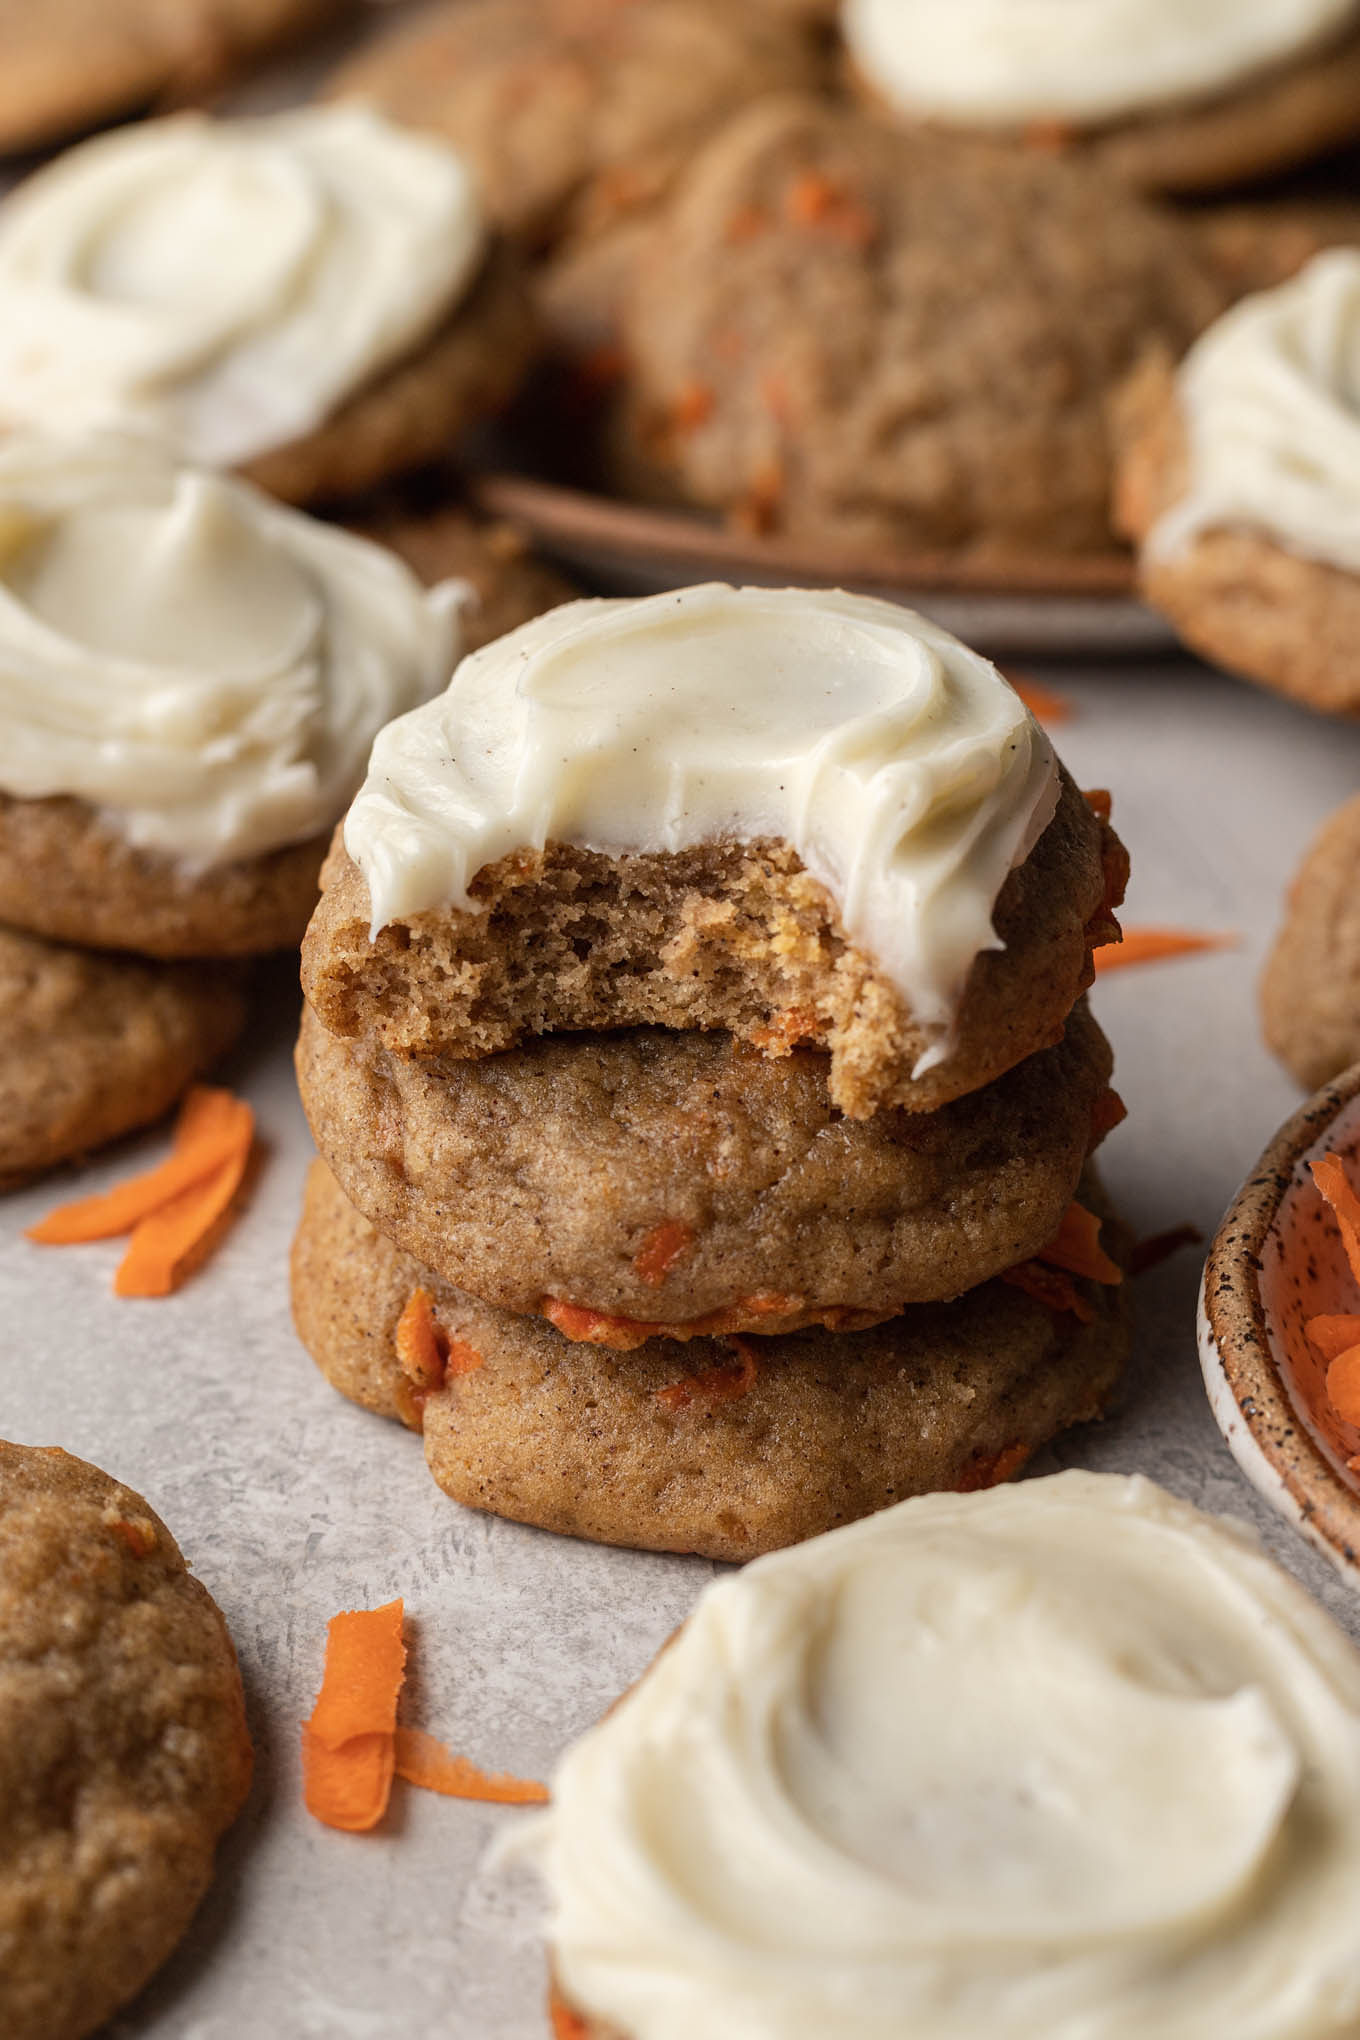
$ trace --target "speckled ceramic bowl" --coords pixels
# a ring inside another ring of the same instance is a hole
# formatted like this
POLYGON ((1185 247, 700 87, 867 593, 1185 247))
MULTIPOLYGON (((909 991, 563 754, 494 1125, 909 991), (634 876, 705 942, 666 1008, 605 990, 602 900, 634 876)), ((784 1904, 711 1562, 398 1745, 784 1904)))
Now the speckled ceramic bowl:
POLYGON ((1201 1297, 1199 1343, 1205 1382, 1217 1422, 1240 1467, 1269 1501, 1360 1587, 1360 1474, 1347 1463, 1360 1457, 1360 1430, 1339 1419, 1325 1396, 1325 1365, 1310 1346, 1303 1325, 1316 1314, 1360 1311, 1360 1298, 1335 1224, 1312 1181, 1307 1164, 1330 1149, 1338 1152, 1360 1185, 1360 1064, 1317 1093, 1276 1135, 1230 1208, 1209 1251, 1201 1297))

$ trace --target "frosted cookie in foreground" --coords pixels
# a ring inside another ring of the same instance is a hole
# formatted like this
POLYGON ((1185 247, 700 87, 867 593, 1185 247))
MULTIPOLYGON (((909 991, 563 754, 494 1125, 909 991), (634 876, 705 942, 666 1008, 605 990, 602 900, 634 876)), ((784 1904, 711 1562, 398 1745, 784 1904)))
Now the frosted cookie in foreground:
POLYGON ((0 442, 0 920, 50 938, 159 956, 251 954, 298 943, 313 904, 325 838, 361 778, 372 737, 389 718, 437 693, 460 653, 458 584, 427 592, 392 553, 283 506, 247 484, 181 463, 151 444, 111 438, 83 441, 23 437, 0 442))
POLYGON ((1306 1090, 1315 1090, 1360 1059, 1360 794, 1329 817, 1310 846, 1291 886, 1285 919, 1268 960, 1260 989, 1266 1043, 1306 1090))
POLYGON ((1360 249, 1336 249, 1320 255, 1287 284, 1241 301, 1202 337, 1176 371, 1162 354, 1151 353, 1120 393, 1115 426, 1120 445, 1115 519, 1140 545, 1140 578, 1147 600, 1167 615, 1186 642, 1205 657, 1323 711, 1360 715, 1360 249))
POLYGON ((178 1944, 211 1880, 215 1846, 246 1800, 252 1760, 239 1671, 224 1620, 205 1588, 191 1577, 171 1533, 140 1497, 69 1454, 0 1442, 0 2029, 8 2040, 84 2040, 135 1994, 178 1944))
MULTIPOLYGON (((1060 1429, 1101 1416, 1128 1351, 1128 1311, 1119 1284, 1080 1278, 1067 1286, 1068 1308, 1055 1307, 1050 1289, 991 1279, 953 1302, 916 1304, 871 1329, 677 1337, 672 1326, 651 1324, 624 1352, 466 1294, 393 1244, 352 1205, 321 1160, 311 1169, 291 1262, 292 1309, 300 1338, 331 1385, 352 1401, 421 1433, 430 1476, 455 1502, 559 1533, 601 1542, 738 1561, 775 1550, 930 1489, 977 1489, 1009 1478, 1060 1429)), ((1106 1209, 1089 1174, 1080 1187, 1088 1207, 1106 1209)))
POLYGON ((630 371, 621 437, 635 467, 651 465, 663 484, 757 532, 785 532, 856 557, 965 548, 1005 571, 1009 561, 1044 561, 1049 585, 1067 555, 1112 551, 1107 402, 1151 339, 1179 353, 1229 302, 1189 225, 1094 168, 968 138, 901 130, 837 104, 772 97, 738 115, 695 156, 649 235, 624 304, 623 331, 630 371))
POLYGON ((157 435, 196 463, 241 471, 274 494, 296 503, 353 495, 395 473, 449 452, 464 428, 511 397, 536 347, 527 296, 513 260, 490 232, 469 169, 447 145, 400 129, 364 107, 329 107, 235 122, 187 114, 121 129, 76 148, 36 172, 0 203, 0 431, 118 431, 157 435))
POLYGON ((925 619, 889 603, 839 593, 706 586, 636 601, 584 601, 552 611, 462 663, 445 695, 385 729, 323 876, 324 894, 304 944, 303 989, 326 1029, 406 1056, 480 1058, 547 1033, 646 1026, 727 1030, 778 1057, 801 1044, 829 1051, 831 1102, 856 1119, 890 1103, 927 1111, 989 1082, 1056 1039, 1091 973, 1091 947, 1112 939, 1127 866, 1117 839, 1061 771, 1046 737, 993 667, 925 619))
POLYGON ((1360 2025, 1360 1935, 1353 1899, 1360 1849, 1360 1654, 1242 1527, 1203 1515, 1144 1480, 1071 1472, 984 1494, 918 1499, 710 1585, 682 1630, 608 1716, 567 1751, 552 1781, 552 1805, 518 1843, 541 1867, 550 1891, 557 2030, 579 2040, 792 2040, 1042 2040, 1079 2031, 1085 2040, 1348 2039, 1360 2025))
POLYGON ((35 7, 26 0, 4 0, 0 8, 0 153, 45 148, 81 130, 145 110, 154 101, 167 102, 220 89, 270 53, 347 15, 353 0, 170 0, 47 0, 35 7))
POLYGON ((1048 151, 1081 145, 1115 173, 1147 189, 1189 192, 1222 188, 1310 159, 1360 134, 1360 11, 1355 0, 1085 0, 1076 8, 1063 0, 842 0, 841 22, 854 73, 864 92, 901 118, 1023 138, 1048 151))

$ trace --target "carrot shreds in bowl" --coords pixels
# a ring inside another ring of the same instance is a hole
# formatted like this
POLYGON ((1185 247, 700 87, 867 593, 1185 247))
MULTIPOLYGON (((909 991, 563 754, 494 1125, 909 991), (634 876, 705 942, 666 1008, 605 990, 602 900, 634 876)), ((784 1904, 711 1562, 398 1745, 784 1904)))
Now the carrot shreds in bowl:
POLYGON ((248 1104, 224 1090, 196 1086, 186 1097, 177 1120, 172 1155, 155 1168, 97 1196, 82 1199, 60 1207, 28 1229, 26 1237, 40 1244, 62 1245, 87 1243, 129 1232, 140 1221, 204 1179, 249 1146, 253 1131, 253 1115, 248 1104))
POLYGON ((1235 946, 1239 937, 1232 933, 1187 930, 1163 926, 1124 926, 1121 940, 1116 944, 1099 948, 1092 958, 1098 975, 1122 968, 1235 946))
POLYGON ((1360 1342, 1338 1353, 1329 1363, 1326 1376, 1326 1394, 1336 1413, 1347 1423, 1360 1428, 1360 1342))
POLYGON ((1341 1157, 1329 1151, 1310 1165, 1314 1183, 1332 1211, 1337 1223, 1350 1267, 1355 1279, 1360 1283, 1360 1198, 1349 1181, 1341 1157))
POLYGON ((512 1805, 545 1804, 549 1798, 548 1788, 537 1781, 522 1779, 504 1773, 486 1774, 465 1757, 451 1751, 435 1737, 419 1729, 399 1727, 395 1735, 397 1775, 411 1784, 446 1796, 483 1802, 512 1805))
POLYGON ((1360 1344, 1360 1315, 1347 1313, 1316 1315, 1305 1323, 1306 1336, 1324 1359, 1332 1360, 1351 1347, 1360 1344))

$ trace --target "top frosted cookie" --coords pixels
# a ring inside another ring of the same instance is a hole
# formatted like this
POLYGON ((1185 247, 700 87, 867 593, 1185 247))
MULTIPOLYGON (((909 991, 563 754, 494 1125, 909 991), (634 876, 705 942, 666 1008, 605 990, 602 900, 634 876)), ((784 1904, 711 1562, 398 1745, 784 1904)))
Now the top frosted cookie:
POLYGON ((1097 819, 1062 776, 1046 738, 996 670, 938 627, 890 603, 834 592, 710 586, 645 599, 566 604, 463 662, 444 696, 383 731, 323 881, 327 888, 304 948, 304 988, 326 1026, 414 1055, 484 1056, 541 1032, 643 1025, 728 1029, 777 1054, 801 1042, 831 1050, 833 1099, 856 1117, 891 1102, 925 1110, 985 1083, 1056 1037, 1089 972, 1090 941, 1106 939, 1120 874, 1097 819))

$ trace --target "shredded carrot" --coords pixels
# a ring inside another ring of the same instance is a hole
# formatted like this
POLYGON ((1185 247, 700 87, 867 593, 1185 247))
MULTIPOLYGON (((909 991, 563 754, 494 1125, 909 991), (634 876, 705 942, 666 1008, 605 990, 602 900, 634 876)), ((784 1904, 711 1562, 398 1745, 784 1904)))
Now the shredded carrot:
POLYGON ((225 1090, 197 1087, 187 1095, 178 1118, 172 1155, 157 1167, 101 1195, 86 1198, 58 1208, 27 1231, 27 1238, 41 1244, 61 1245, 85 1243, 129 1232, 142 1220, 215 1173, 234 1158, 248 1152, 253 1130, 253 1116, 250 1106, 225 1090))
POLYGON ((655 1400, 669 1410, 682 1410, 699 1401, 712 1406, 742 1397, 754 1386, 759 1370, 759 1363, 754 1349, 746 1340, 730 1335, 727 1341, 737 1353, 737 1366, 711 1368, 686 1377, 655 1392, 655 1400))
POLYGON ((691 1227, 680 1221, 662 1221, 646 1234, 634 1258, 633 1267, 639 1278, 650 1286, 660 1286, 675 1263, 684 1256, 693 1244, 695 1235, 691 1227))
POLYGON ((303 1799, 308 1811, 324 1825, 344 1831, 359 1832, 374 1828, 387 1810, 395 1767, 395 1739, 393 1734, 372 1733, 353 1737, 337 1749, 329 1749, 314 1735, 309 1724, 304 1724, 302 1732, 303 1799))
POLYGON ((251 1129, 248 1123, 238 1149, 212 1173, 140 1220, 134 1228, 129 1246, 115 1274, 114 1293, 123 1297, 150 1297, 170 1294, 197 1264, 218 1222, 229 1209, 245 1175, 251 1148, 251 1129))
POLYGON ((1360 1199, 1350 1183, 1340 1156, 1330 1152, 1311 1164, 1313 1180, 1336 1220, 1352 1273, 1360 1283, 1360 1199))
POLYGON ((1204 1236, 1194 1224, 1184 1223, 1162 1233, 1145 1239, 1135 1244, 1129 1253, 1128 1272, 1133 1277, 1140 1276, 1170 1257, 1184 1247, 1202 1244, 1204 1236))
POLYGON ((356 1832, 374 1826, 386 1810, 395 1766, 396 1703, 404 1677, 403 1602, 397 1600, 373 1611, 344 1611, 329 1622, 323 1679, 313 1712, 303 1729, 304 1800, 309 1811, 324 1824, 356 1832))
POLYGON ((1093 959, 1098 974, 1130 966, 1235 946, 1239 938, 1234 933, 1185 930, 1162 926, 1126 926, 1117 945, 1100 949, 1093 959))
POLYGON ((1112 793, 1106 789, 1087 789, 1083 796, 1087 804, 1098 820, 1109 823, 1112 812, 1112 793))
POLYGON ((696 429, 704 424, 712 415, 716 400, 712 388, 696 381, 689 381, 683 385, 671 407, 671 423, 674 429, 688 431, 696 429))
POLYGON ((1021 1469, 1031 1456, 1034 1447, 1026 1443, 1015 1443, 992 1455, 975 1454, 966 1465, 955 1483, 953 1491, 959 1493, 975 1492, 1002 1483, 1021 1469))
POLYGON ((879 223, 870 208, 834 180, 816 171, 807 171, 794 178, 785 194, 785 211, 790 222, 796 225, 829 233, 855 247, 868 247, 878 235, 879 223))
POLYGON ((1091 1144, 1092 1150, 1127 1118, 1127 1108, 1119 1094, 1107 1085, 1092 1109, 1091 1122, 1091 1144))
POLYGON ((1030 676, 1007 672, 1004 676, 1013 690, 1038 721, 1047 726, 1062 725, 1072 720, 1074 713, 1073 705, 1065 697, 1034 680, 1030 676))
POLYGON ((544 1784, 501 1773, 489 1775, 430 1735, 418 1729, 400 1727, 395 1732, 396 1774, 411 1784, 449 1797, 511 1805, 545 1804, 550 1797, 544 1784))
POLYGON ((1348 1424, 1360 1426, 1360 1343, 1348 1348, 1336 1356, 1329 1364, 1326 1377, 1326 1394, 1336 1413, 1348 1424))
POLYGON ((1360 1315, 1347 1314, 1321 1314, 1307 1321, 1305 1328, 1307 1337, 1324 1359, 1331 1361, 1353 1346, 1360 1345, 1360 1315))
POLYGON ((774 1293, 761 1293, 738 1299, 733 1305, 694 1319, 675 1322, 649 1321, 611 1315, 548 1296, 541 1305, 542 1314, 567 1338, 620 1351, 635 1350, 652 1338, 724 1337, 750 1327, 750 1319, 792 1313, 800 1308, 802 1299, 774 1293))
POLYGON ((1002 1273, 1000 1279, 1023 1292, 1055 1312, 1071 1312, 1080 1322, 1088 1324, 1095 1321, 1096 1313, 1093 1307, 1077 1290, 1070 1277, 1035 1260, 1018 1263, 1002 1273))
POLYGON ((103 1517, 105 1524, 125 1545, 133 1556, 140 1559, 150 1556, 158 1547, 158 1537, 153 1525, 147 1519, 131 1519, 115 1514, 103 1517))
POLYGON ((1076 134, 1074 127, 1057 119, 1035 119, 1026 124, 1022 136, 1024 145, 1030 149, 1046 155, 1059 155, 1065 153, 1073 144, 1076 134))
POLYGON ((339 1612, 329 1623, 322 1685, 308 1725, 314 1737, 327 1749, 335 1750, 351 1739, 369 1733, 391 1734, 395 1729, 398 1698, 404 1677, 406 1654, 403 1639, 404 1603, 399 1599, 376 1609, 339 1612))
POLYGON ((1100 1246, 1101 1223, 1098 1217, 1074 1200, 1067 1207, 1057 1233, 1037 1258, 1063 1271, 1106 1285, 1117 1285, 1123 1282, 1123 1272, 1100 1246))
POLYGON ((777 1014, 770 1023, 755 1028, 751 1031, 750 1041, 770 1058, 779 1058, 790 1054, 801 1041, 817 1038, 818 1030, 818 1017, 814 1009, 806 1007, 794 1007, 777 1014))
POLYGON ((553 2040, 589 2040, 589 2027, 586 2021, 566 2004, 554 1987, 549 1994, 549 2008, 553 2040))
POLYGON ((402 1310, 396 1327, 395 1342, 397 1357, 404 1374, 414 1383, 427 1389, 443 1385, 448 1356, 448 1339, 434 1317, 432 1296, 425 1287, 416 1287, 402 1310))

